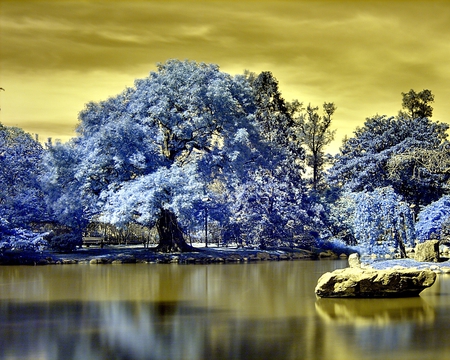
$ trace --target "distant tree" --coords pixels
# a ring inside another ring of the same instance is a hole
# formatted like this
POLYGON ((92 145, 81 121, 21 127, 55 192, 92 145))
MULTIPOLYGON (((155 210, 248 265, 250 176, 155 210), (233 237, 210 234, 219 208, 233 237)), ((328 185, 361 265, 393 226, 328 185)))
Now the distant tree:
POLYGON ((257 75, 250 73, 247 77, 252 88, 256 107, 255 114, 256 121, 260 127, 262 136, 266 138, 270 142, 281 144, 287 146, 291 138, 290 134, 292 131, 293 120, 289 115, 287 105, 279 90, 278 82, 271 72, 265 71, 257 75))
POLYGON ((306 148, 307 152, 306 163, 312 170, 312 183, 313 189, 317 190, 318 184, 322 180, 324 167, 330 159, 327 156, 325 152, 325 148, 334 138, 335 131, 330 130, 332 118, 332 116, 336 110, 335 103, 323 103, 323 116, 318 115, 318 107, 313 107, 309 104, 306 109, 306 112, 301 114, 297 120, 296 127, 297 135, 302 145, 306 148))
POLYGON ((393 158, 402 154, 408 154, 417 149, 428 150, 438 150, 446 143, 448 125, 432 121, 427 118, 396 118, 377 115, 371 118, 367 119, 363 127, 356 130, 354 137, 347 139, 336 156, 334 165, 328 170, 328 179, 331 185, 340 187, 344 190, 353 192, 366 191, 373 191, 377 188, 390 186, 409 203, 416 205, 418 210, 419 205, 426 205, 440 198, 445 191, 444 185, 440 177, 426 172, 419 178, 412 177, 412 169, 408 167, 401 168, 395 178, 391 175, 389 163, 393 158))
POLYGON ((421 118, 428 118, 432 117, 433 108, 430 103, 434 102, 434 96, 430 90, 426 89, 421 91, 417 93, 412 89, 406 93, 402 93, 402 106, 404 110, 400 111, 399 115, 400 117, 404 116, 408 117, 412 119, 421 118))

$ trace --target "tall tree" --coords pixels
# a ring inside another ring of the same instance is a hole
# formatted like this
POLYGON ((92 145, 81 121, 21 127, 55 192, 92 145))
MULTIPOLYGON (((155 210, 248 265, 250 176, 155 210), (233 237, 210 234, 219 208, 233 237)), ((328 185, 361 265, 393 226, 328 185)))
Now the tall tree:
POLYGON ((241 184, 237 191, 233 193, 232 210, 231 218, 244 235, 247 243, 263 248, 268 246, 289 245, 297 242, 294 238, 311 230, 308 213, 309 201, 303 180, 305 151, 301 146, 295 132, 293 114, 300 104, 291 105, 284 100, 279 89, 278 82, 271 72, 266 71, 257 75, 247 73, 247 78, 252 88, 256 108, 254 118, 261 135, 264 146, 260 146, 260 151, 266 161, 254 165, 248 173, 249 178, 241 184))
POLYGON ((323 171, 328 159, 324 149, 334 138, 335 130, 330 129, 331 126, 332 116, 336 110, 336 107, 334 103, 325 103, 323 105, 323 114, 321 117, 318 112, 318 107, 314 107, 309 104, 306 109, 306 112, 302 112, 297 120, 297 134, 301 142, 307 151, 306 163, 312 170, 312 187, 316 190, 320 181, 323 179, 323 171))
POLYGON ((404 110, 400 111, 399 115, 409 117, 413 119, 417 118, 432 117, 433 108, 430 103, 434 102, 434 96, 430 90, 425 89, 417 93, 412 89, 406 93, 402 93, 402 106, 404 110))

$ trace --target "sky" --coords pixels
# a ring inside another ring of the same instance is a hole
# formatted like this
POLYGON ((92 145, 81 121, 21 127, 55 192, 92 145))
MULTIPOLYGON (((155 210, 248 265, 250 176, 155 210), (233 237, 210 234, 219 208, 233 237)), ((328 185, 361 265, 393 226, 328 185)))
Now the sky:
POLYGON ((333 102, 338 106, 331 126, 338 131, 328 151, 336 153, 345 135, 351 137, 356 127, 363 126, 365 119, 376 114, 395 116, 401 108, 402 91, 430 89, 435 96, 433 120, 450 123, 450 1, 412 1, 398 0, 376 1, 288 1, 242 0, 232 1, 170 0, 128 1, 0 0, 0 88, 0 122, 8 126, 18 126, 44 140, 50 137, 65 142, 75 135, 79 113, 88 102, 104 100, 133 85, 135 79, 143 78, 156 69, 156 65, 171 58, 218 64, 221 70, 234 75, 249 70, 253 72, 271 71, 278 80, 283 97, 288 101, 297 99, 307 105, 321 106, 325 102, 333 102))

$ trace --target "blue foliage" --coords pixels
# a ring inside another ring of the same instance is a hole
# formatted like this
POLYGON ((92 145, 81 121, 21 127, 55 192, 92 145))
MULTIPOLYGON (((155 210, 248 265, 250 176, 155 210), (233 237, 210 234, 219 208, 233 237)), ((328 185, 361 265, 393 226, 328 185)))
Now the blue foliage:
POLYGON ((370 254, 383 255, 397 253, 403 254, 406 247, 413 247, 415 238, 414 230, 413 213, 409 206, 403 200, 400 196, 396 194, 392 188, 388 187, 384 188, 378 188, 371 192, 365 191, 344 194, 335 206, 334 213, 339 213, 341 217, 341 221, 345 223, 346 229, 350 230, 356 240, 361 253, 366 254, 370 254))
POLYGON ((243 76, 232 77, 219 71, 218 66, 187 61, 171 60, 158 66, 158 71, 150 73, 149 77, 135 81, 135 86, 116 96, 99 103, 89 103, 80 114, 79 136, 69 143, 51 148, 47 159, 49 192, 56 195, 51 202, 59 220, 69 226, 71 219, 79 219, 79 223, 95 219, 122 227, 134 222, 150 227, 156 225, 164 209, 168 210, 177 216, 177 228, 198 227, 203 209, 202 197, 210 197, 211 216, 219 217, 220 211, 214 211, 220 206, 225 209, 227 202, 219 204, 218 200, 224 201, 223 193, 230 190, 247 175, 247 170, 262 157, 259 150, 260 137, 252 119, 254 108, 251 89, 243 76), (56 190, 57 184, 64 184, 59 194, 56 190))
POLYGON ((34 225, 50 220, 45 201, 45 195, 41 187, 39 179, 42 174, 41 161, 44 151, 40 143, 31 137, 31 135, 18 128, 0 125, 0 251, 11 250, 42 250, 46 243, 42 236, 46 234, 32 232, 34 225))
POLYGON ((77 138, 67 144, 50 147, 46 160, 46 174, 43 178, 52 208, 57 219, 66 226, 79 227, 94 219, 124 228, 134 222, 150 227, 157 225, 162 212, 167 210, 176 215, 177 226, 188 232, 201 230, 206 215, 222 228, 222 233, 246 238, 247 243, 264 246, 294 241, 296 235, 313 233, 323 210, 320 206, 311 202, 306 195, 305 183, 302 179, 304 152, 300 145, 291 141, 295 137, 290 128, 292 120, 278 91, 276 80, 267 72, 253 83, 245 76, 233 76, 220 72, 217 65, 174 60, 162 64, 146 78, 137 80, 134 87, 99 103, 91 103, 81 112, 77 138))
POLYGON ((336 158, 333 166, 328 173, 328 180, 332 185, 339 186, 348 191, 373 191, 377 188, 390 186, 408 202, 418 205, 426 205, 442 196, 444 189, 439 175, 428 173, 419 178, 413 176, 413 169, 405 168, 404 172, 395 177, 390 176, 387 166, 388 162, 393 156, 416 149, 437 149, 446 141, 448 125, 432 121, 426 118, 415 119, 378 116, 367 119, 363 127, 356 130, 354 136, 345 142, 336 158))
POLYGON ((431 239, 442 239, 444 236, 449 235, 450 221, 450 196, 446 195, 422 209, 419 214, 415 227, 417 239, 421 242, 431 239))
POLYGON ((48 220, 44 195, 40 186, 39 177, 42 172, 41 161, 44 151, 41 145, 27 133, 20 129, 13 127, 7 127, 0 124, 0 217, 7 221, 10 227, 29 228, 33 223, 37 223, 48 220))
POLYGON ((0 253, 7 250, 20 251, 26 251, 30 250, 35 251, 40 251, 44 250, 47 246, 47 242, 45 239, 46 233, 35 233, 31 231, 26 229, 16 228, 12 228, 0 234, 0 253))

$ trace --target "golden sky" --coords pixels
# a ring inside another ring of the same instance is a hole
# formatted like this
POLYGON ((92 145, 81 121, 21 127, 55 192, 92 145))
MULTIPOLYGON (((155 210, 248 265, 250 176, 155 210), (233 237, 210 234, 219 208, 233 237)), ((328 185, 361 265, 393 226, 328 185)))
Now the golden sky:
POLYGON ((39 136, 41 141, 49 137, 65 141, 74 135, 78 114, 88 101, 98 101, 117 94, 155 69, 155 64, 173 58, 219 64, 222 71, 233 74, 242 73, 246 69, 255 72, 270 70, 279 81, 282 94, 288 102, 294 99, 315 105, 333 101, 338 107, 332 126, 337 129, 336 140, 330 151, 338 149, 344 135, 349 135, 369 117, 376 114, 396 115, 401 106, 401 91, 430 89, 435 95, 433 119, 450 123, 450 1, 405 1, 398 0, 376 1, 266 1, 262 0, 214 1, 165 0, 157 1, 78 1, 0 0, 0 86, 6 90, 0 92, 0 123, 20 127, 39 136))

